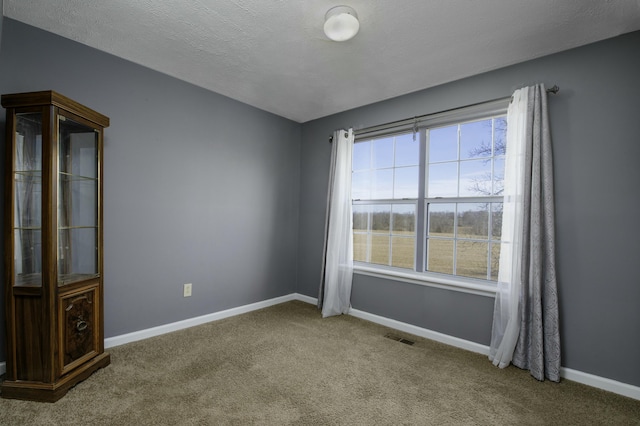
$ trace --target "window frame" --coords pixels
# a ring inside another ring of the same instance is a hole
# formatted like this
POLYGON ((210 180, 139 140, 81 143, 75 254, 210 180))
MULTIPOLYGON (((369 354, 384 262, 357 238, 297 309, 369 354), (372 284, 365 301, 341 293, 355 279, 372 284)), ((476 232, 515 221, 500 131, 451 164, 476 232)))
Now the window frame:
MULTIPOLYGON (((510 98, 505 98, 428 115, 412 121, 404 120, 401 125, 389 126, 377 126, 355 132, 355 143, 412 132, 419 138, 419 169, 418 196, 414 199, 384 199, 352 200, 352 205, 400 204, 415 203, 416 209, 414 260, 413 270, 365 262, 354 261, 354 273, 369 276, 420 285, 457 291, 495 298, 497 290, 497 282, 423 270, 427 263, 427 232, 428 226, 427 203, 432 202, 444 203, 446 201, 452 203, 477 202, 489 203, 502 202, 504 198, 499 195, 472 197, 426 197, 427 171, 429 166, 426 153, 427 145, 427 129, 506 116, 510 98)), ((489 250, 492 243, 491 231, 489 228, 489 250)), ((390 229, 389 236, 393 235, 390 229)))

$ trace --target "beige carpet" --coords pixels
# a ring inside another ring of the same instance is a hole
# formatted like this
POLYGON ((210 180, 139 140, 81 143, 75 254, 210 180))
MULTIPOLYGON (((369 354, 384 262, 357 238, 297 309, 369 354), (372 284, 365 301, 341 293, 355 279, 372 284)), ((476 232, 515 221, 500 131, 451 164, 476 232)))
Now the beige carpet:
POLYGON ((63 399, 53 404, 0 399, 0 425, 218 425, 222 424, 313 425, 447 425, 577 425, 602 424, 621 425, 640 424, 640 402, 565 380, 561 383, 539 382, 517 368, 497 369, 483 356, 405 334, 393 333, 417 342, 411 346, 385 337, 391 330, 347 315, 323 320, 314 306, 301 302, 290 302, 232 318, 110 349, 112 364, 72 389, 63 399))

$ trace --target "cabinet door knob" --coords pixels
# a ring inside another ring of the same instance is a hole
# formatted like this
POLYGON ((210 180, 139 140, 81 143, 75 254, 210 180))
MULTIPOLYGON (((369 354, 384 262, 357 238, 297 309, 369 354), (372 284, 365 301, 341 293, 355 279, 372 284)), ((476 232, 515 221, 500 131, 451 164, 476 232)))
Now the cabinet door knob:
POLYGON ((78 320, 78 321, 76 325, 76 329, 80 332, 85 330, 88 326, 87 322, 83 320, 78 320))

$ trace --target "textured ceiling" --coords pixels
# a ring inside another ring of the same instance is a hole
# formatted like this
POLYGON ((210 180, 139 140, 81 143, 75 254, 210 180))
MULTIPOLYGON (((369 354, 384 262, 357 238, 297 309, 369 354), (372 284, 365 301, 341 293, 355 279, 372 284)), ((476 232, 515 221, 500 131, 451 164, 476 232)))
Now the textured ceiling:
POLYGON ((324 15, 329 8, 341 4, 342 0, 62 0, 4 0, 4 15, 118 56, 298 122, 303 122, 364 105, 640 29, 640 0, 346 0, 358 13, 362 25, 355 39, 342 43, 331 42, 323 34, 324 15))

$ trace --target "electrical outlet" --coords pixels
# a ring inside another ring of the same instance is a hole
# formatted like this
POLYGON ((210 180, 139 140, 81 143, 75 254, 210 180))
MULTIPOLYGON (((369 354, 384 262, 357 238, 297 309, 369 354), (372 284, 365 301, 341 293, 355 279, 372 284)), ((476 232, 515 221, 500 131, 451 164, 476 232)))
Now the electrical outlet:
POLYGON ((185 283, 183 287, 183 297, 190 297, 192 294, 192 283, 185 283))

